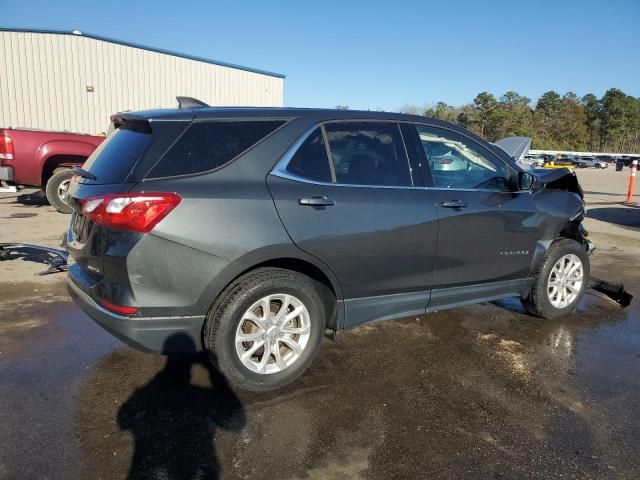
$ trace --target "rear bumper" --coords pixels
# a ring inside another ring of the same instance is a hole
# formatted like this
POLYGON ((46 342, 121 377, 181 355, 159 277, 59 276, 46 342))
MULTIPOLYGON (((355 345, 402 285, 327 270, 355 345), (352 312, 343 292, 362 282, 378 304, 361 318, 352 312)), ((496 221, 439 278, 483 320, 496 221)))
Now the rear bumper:
POLYGON ((0 180, 4 181, 13 182, 14 180, 14 175, 13 168, 8 166, 0 166, 0 180))
POLYGON ((202 343, 201 334, 205 316, 173 317, 127 317, 117 315, 103 308, 77 286, 71 277, 68 277, 68 291, 75 303, 97 323, 113 335, 134 348, 153 353, 191 352, 194 348, 197 352, 202 350, 202 343))

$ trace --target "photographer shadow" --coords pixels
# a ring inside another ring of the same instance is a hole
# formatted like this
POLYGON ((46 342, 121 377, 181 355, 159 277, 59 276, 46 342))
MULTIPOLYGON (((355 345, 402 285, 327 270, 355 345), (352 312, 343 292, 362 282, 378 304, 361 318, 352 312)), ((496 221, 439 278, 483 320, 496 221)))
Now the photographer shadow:
POLYGON ((217 479, 220 468, 213 444, 217 428, 233 431, 241 430, 245 423, 245 414, 241 403, 220 373, 216 371, 204 354, 196 354, 194 342, 186 334, 175 334, 166 341, 164 350, 168 352, 179 351, 192 353, 168 355, 165 367, 148 383, 134 392, 119 410, 117 420, 120 430, 132 432, 134 440, 134 452, 127 479, 217 479), (211 387, 201 387, 191 383, 193 367, 199 364, 207 369, 211 387))

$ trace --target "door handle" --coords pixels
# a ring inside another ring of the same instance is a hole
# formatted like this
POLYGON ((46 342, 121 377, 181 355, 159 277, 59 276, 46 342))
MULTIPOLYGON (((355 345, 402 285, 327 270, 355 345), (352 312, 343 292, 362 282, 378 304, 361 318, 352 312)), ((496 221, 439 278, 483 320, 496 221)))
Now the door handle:
POLYGON ((468 206, 464 201, 460 200, 452 200, 448 201, 442 202, 442 207, 447 208, 451 208, 458 209, 465 208, 468 206))
POLYGON ((303 206, 309 206, 321 208, 335 205, 335 201, 324 196, 314 196, 307 198, 302 198, 298 200, 298 203, 303 206))

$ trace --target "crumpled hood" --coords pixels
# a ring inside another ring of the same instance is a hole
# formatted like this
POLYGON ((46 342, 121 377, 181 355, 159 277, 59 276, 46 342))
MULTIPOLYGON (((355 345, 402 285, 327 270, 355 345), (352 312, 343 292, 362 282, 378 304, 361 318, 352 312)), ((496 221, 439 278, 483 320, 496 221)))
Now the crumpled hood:
POLYGON ((536 183, 543 188, 554 190, 563 190, 576 193, 582 198, 584 198, 584 194, 576 176, 575 172, 568 169, 560 168, 556 168, 552 169, 540 169, 530 170, 530 173, 534 175, 536 179, 536 183))
POLYGON ((532 139, 528 137, 508 137, 503 139, 498 140, 494 144, 511 156, 516 162, 521 162, 525 155, 527 154, 531 147, 532 139))

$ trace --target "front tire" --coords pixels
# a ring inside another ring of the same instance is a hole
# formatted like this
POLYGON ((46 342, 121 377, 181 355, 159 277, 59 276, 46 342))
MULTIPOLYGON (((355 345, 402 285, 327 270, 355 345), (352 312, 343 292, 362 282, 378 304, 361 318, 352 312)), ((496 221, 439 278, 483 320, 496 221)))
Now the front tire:
POLYGON ((528 296, 522 302, 529 312, 537 316, 549 319, 564 316, 573 310, 584 294, 589 277, 590 270, 589 257, 584 247, 578 242, 568 239, 563 239, 555 242, 550 246, 544 258, 534 276, 534 283, 528 296))
POLYGON ((72 207, 67 203, 66 196, 71 179, 75 174, 72 169, 66 168, 57 168, 47 182, 45 191, 47 199, 49 202, 58 212, 68 214, 72 213, 73 211, 72 207))
POLYGON ((203 335, 204 346, 217 369, 235 386, 249 391, 267 391, 281 387, 293 381, 305 371, 315 357, 325 330, 325 309, 319 293, 320 286, 312 279, 297 272, 276 268, 260 268, 242 276, 225 289, 209 312, 205 325, 203 335))

